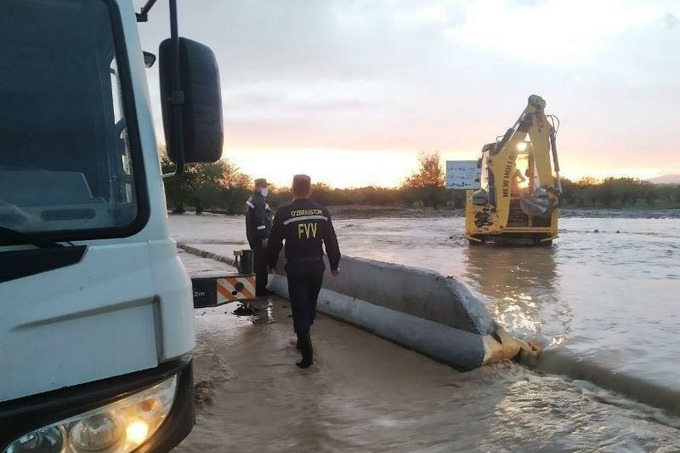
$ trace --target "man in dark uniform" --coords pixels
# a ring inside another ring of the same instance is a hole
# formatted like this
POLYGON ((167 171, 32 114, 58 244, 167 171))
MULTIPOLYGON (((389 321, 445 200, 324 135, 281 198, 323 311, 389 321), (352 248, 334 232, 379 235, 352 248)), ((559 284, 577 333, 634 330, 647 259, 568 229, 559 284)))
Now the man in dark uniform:
POLYGON ((268 194, 268 184, 265 178, 259 178, 254 181, 254 191, 247 201, 246 226, 246 233, 248 242, 253 252, 253 263, 256 279, 256 296, 263 296, 272 294, 266 287, 268 283, 266 265, 266 250, 272 225, 272 216, 270 208, 266 198, 268 194))
POLYGON ((267 254, 268 271, 272 272, 276 265, 280 251, 285 240, 286 269, 289 296, 293 315, 294 328, 297 335, 297 347, 302 355, 302 360, 295 364, 301 368, 307 368, 313 364, 313 351, 310 334, 310 329, 315 317, 317 298, 320 291, 325 270, 323 244, 327 254, 332 276, 338 276, 340 272, 339 263, 341 255, 333 225, 328 210, 309 199, 311 188, 310 176, 297 174, 293 179, 293 200, 290 204, 280 207, 277 211, 269 239, 267 254))

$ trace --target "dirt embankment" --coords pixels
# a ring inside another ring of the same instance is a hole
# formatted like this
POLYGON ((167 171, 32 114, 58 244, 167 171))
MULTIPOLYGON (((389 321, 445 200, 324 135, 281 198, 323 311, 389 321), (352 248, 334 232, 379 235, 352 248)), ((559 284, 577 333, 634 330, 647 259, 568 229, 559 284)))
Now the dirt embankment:
MULTIPOLYGON (((448 206, 443 206, 436 209, 428 207, 371 206, 369 205, 345 205, 341 206, 327 206, 334 218, 343 219, 356 219, 378 217, 423 218, 465 217, 465 209, 455 209, 448 206)), ((561 208, 560 217, 601 218, 680 218, 680 209, 610 209, 588 208, 561 208)))
MULTIPOLYGON (((429 207, 376 206, 368 205, 344 205, 332 206, 327 206, 335 219, 357 219, 381 217, 410 218, 432 218, 465 217, 465 209, 457 209, 447 206, 442 206, 437 209, 429 207)), ((570 217, 589 218, 641 218, 645 219, 664 218, 680 219, 680 209, 611 209, 589 208, 561 208, 560 216, 566 218, 570 217)), ((206 210, 202 215, 224 215, 224 212, 206 210)), ((195 213, 187 211, 187 215, 195 213)), ((173 215, 172 211, 167 214, 173 215)))
POLYGON ((428 207, 420 207, 416 208, 393 206, 348 205, 341 206, 328 206, 328 208, 334 218, 339 219, 355 219, 379 217, 419 218, 464 217, 464 210, 460 209, 455 209, 445 206, 435 209, 428 207))

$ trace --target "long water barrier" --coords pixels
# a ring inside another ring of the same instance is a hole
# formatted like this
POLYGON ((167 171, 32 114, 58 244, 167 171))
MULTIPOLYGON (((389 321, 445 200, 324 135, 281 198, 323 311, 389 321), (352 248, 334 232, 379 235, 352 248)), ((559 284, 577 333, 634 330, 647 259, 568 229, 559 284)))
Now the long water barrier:
MULTIPOLYGON (((425 355, 460 370, 470 370, 486 364, 511 359, 533 362, 539 351, 535 346, 514 338, 496 323, 483 303, 479 300, 459 281, 432 271, 366 259, 343 256, 341 264, 341 276, 331 276, 327 260, 326 273, 318 300, 317 311, 331 317, 358 327, 375 335, 425 355)), ((282 256, 269 287, 278 295, 288 298, 288 288, 284 265, 285 260, 282 256)), ((213 253, 196 246, 180 244, 180 248, 195 255, 235 264, 234 258, 213 253)))

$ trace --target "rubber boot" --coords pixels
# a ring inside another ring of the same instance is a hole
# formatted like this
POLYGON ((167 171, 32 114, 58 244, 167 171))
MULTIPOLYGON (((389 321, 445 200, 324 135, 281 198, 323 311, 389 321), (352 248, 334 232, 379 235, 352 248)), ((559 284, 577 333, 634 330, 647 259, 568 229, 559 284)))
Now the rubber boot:
POLYGON ((310 335, 308 334, 303 336, 298 334, 298 342, 300 346, 300 351, 302 355, 302 360, 295 364, 300 368, 307 368, 314 363, 313 358, 313 350, 310 335))

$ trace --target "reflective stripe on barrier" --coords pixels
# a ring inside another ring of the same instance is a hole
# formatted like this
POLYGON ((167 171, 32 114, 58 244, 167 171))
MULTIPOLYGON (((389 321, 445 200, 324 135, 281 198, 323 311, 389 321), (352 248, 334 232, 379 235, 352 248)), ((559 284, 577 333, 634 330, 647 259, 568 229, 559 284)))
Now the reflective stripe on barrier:
POLYGON ((236 276, 230 277, 216 279, 217 291, 217 304, 219 304, 241 300, 246 300, 255 298, 255 276, 236 276))

